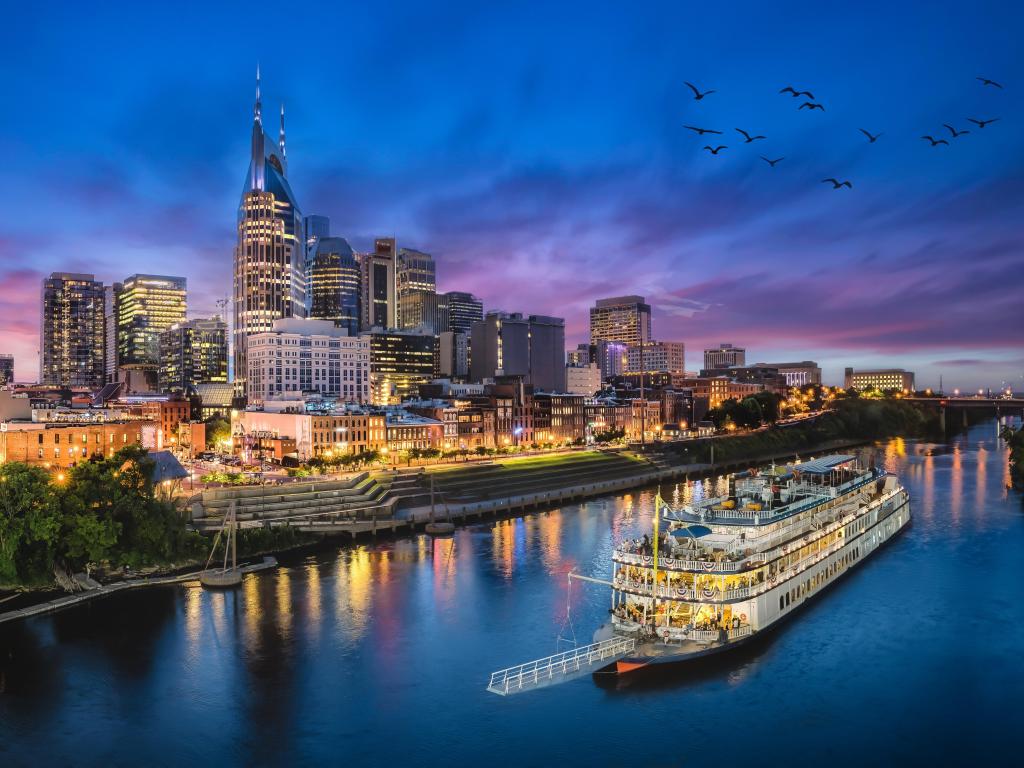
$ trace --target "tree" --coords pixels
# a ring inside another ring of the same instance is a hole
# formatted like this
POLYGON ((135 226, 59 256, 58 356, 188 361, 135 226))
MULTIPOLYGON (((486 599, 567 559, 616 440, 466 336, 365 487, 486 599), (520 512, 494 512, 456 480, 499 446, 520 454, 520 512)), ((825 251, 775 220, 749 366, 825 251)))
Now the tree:
POLYGON ((60 531, 60 515, 56 496, 48 474, 44 469, 20 463, 7 463, 0 466, 0 582, 13 583, 24 583, 40 579, 51 572, 54 550, 60 531))
POLYGON ((220 417, 215 416, 206 421, 206 434, 207 448, 216 449, 221 447, 223 443, 231 438, 231 426, 230 421, 220 417))

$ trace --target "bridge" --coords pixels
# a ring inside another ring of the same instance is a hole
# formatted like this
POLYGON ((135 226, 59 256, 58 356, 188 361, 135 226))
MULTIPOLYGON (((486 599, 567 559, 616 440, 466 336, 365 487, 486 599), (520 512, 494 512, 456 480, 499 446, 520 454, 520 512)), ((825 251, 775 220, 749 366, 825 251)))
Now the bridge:
POLYGON ((993 411, 997 416, 1014 414, 1024 416, 1024 397, 995 397, 979 396, 941 396, 923 397, 917 396, 903 397, 905 401, 927 406, 931 406, 939 409, 942 428, 946 429, 946 409, 959 409, 963 416, 963 425, 967 427, 967 413, 971 410, 986 410, 993 411))

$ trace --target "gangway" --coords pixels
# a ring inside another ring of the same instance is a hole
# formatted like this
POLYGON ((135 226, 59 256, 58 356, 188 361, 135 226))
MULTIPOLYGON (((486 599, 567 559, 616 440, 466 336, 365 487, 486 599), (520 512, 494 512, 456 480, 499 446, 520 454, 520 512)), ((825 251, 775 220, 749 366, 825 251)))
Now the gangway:
POLYGON ((491 675, 487 690, 503 696, 522 692, 570 680, 593 671, 632 652, 636 646, 636 639, 629 637, 615 637, 496 672, 491 675))

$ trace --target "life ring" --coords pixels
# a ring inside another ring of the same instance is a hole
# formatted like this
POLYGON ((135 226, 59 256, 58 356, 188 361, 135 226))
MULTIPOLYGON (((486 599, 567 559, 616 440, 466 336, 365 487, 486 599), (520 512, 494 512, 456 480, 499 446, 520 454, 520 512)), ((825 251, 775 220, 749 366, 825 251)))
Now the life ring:
POLYGON ((746 622, 747 618, 747 616, 745 613, 741 613, 740 616, 741 623, 742 622, 746 622))
POLYGON ((664 628, 666 629, 663 629, 661 635, 663 639, 664 640, 668 640, 669 636, 670 636, 670 632, 668 628, 664 628))

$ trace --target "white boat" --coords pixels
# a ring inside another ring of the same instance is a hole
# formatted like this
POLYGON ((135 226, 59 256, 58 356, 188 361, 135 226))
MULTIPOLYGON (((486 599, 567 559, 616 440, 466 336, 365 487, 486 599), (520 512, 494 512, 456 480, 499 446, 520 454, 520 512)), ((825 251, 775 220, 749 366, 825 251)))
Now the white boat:
POLYGON ((598 638, 634 638, 630 652, 601 668, 597 674, 625 674, 656 664, 679 662, 729 650, 758 636, 816 597, 907 526, 911 518, 909 495, 894 476, 874 468, 861 469, 851 455, 832 455, 787 467, 731 475, 727 496, 700 500, 675 510, 658 498, 654 535, 621 543, 612 554, 612 621, 598 633, 598 638))

